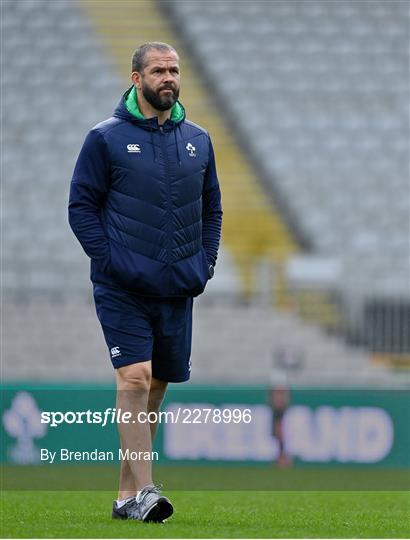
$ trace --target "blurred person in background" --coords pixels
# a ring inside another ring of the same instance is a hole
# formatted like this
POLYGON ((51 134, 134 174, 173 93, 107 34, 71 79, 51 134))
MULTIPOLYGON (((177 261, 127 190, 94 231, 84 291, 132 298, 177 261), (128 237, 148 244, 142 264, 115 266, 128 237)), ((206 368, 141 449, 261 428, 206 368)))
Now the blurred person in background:
MULTIPOLYGON (((205 130, 186 119, 184 108, 178 100, 180 88, 179 56, 172 46, 158 41, 141 45, 132 57, 132 85, 124 94, 112 117, 100 123, 89 132, 79 155, 71 182, 69 206, 69 224, 91 261, 91 278, 96 308, 116 375, 118 409, 132 412, 134 419, 138 413, 158 412, 169 382, 181 382, 189 380, 191 345, 193 298, 203 292, 207 282, 213 275, 220 242, 222 216, 220 192, 211 140, 205 130)), ((173 513, 172 504, 152 482, 152 457, 148 459, 122 459, 118 498, 113 504, 112 518, 161 522, 173 513)), ((140 456, 150 456, 157 423, 120 423, 119 428, 122 452, 128 451, 140 456)))

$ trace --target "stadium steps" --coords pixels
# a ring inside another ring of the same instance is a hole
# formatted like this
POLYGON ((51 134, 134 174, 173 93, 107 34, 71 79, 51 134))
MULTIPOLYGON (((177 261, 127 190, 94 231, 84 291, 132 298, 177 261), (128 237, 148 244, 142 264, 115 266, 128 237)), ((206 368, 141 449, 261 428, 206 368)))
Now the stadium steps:
POLYGON ((410 370, 410 355, 406 354, 379 353, 373 353, 370 359, 372 364, 376 366, 382 366, 390 368, 399 371, 405 371, 410 370))
POLYGON ((337 301, 333 300, 330 294, 324 291, 292 291, 290 305, 295 312, 303 319, 309 322, 318 323, 329 332, 339 332, 343 325, 343 319, 337 301))
POLYGON ((129 80, 130 72, 130 57, 137 45, 146 41, 162 41, 172 43, 180 53, 182 77, 181 100, 188 110, 188 116, 210 132, 214 143, 224 207, 223 242, 231 253, 234 262, 238 267, 244 296, 249 298, 257 287, 254 272, 255 261, 261 258, 268 257, 279 263, 298 250, 297 244, 290 231, 281 219, 279 212, 268 203, 259 183, 226 126, 223 118, 215 108, 212 97, 208 95, 183 46, 173 31, 157 3, 149 1, 136 3, 122 0, 114 3, 102 1, 84 0, 83 4, 97 31, 103 36, 107 50, 116 63, 123 80, 129 80))

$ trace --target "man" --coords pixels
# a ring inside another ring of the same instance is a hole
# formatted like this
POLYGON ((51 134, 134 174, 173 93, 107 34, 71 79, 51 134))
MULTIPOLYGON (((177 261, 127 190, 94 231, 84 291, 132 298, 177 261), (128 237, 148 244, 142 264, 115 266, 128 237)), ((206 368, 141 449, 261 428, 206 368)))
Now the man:
MULTIPOLYGON (((222 220, 221 199, 212 146, 209 136, 203 129, 186 119, 184 108, 178 100, 180 87, 180 72, 178 55, 174 48, 164 43, 152 42, 139 46, 132 58, 132 86, 124 95, 112 117, 94 127, 87 136, 77 161, 71 184, 69 208, 69 220, 71 227, 91 261, 91 271, 96 309, 116 373, 117 409, 133 412, 133 419, 140 412, 158 412, 169 382, 181 382, 189 380, 193 297, 201 294, 213 273, 219 247, 222 220)), ((118 498, 113 505, 112 518, 161 522, 174 512, 171 503, 152 482, 151 461, 132 461, 122 460, 118 498)), ((121 445, 123 452, 151 452, 157 424, 137 423, 119 423, 121 445)))

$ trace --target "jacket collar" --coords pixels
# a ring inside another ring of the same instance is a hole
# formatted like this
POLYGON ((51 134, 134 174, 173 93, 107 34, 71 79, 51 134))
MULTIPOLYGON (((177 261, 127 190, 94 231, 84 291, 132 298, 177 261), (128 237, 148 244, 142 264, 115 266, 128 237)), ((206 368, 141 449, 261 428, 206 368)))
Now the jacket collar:
MULTIPOLYGON (((114 116, 136 124, 143 128, 148 130, 159 129, 158 121, 158 117, 145 118, 142 114, 138 106, 137 93, 135 86, 131 86, 124 94, 114 112, 114 116)), ((185 110, 182 104, 178 100, 174 105, 171 112, 171 118, 166 121, 163 125, 165 131, 173 129, 185 119, 185 110)))

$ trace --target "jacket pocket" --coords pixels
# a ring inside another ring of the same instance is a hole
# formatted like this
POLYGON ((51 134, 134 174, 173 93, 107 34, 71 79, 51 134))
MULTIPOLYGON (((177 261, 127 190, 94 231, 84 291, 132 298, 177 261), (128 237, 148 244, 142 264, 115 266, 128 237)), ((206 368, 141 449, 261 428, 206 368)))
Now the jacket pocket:
POLYGON ((192 256, 176 262, 173 266, 173 281, 171 293, 175 295, 194 297, 202 293, 208 280, 208 265, 206 256, 203 247, 192 256))
POLYGON ((110 242, 110 251, 111 255, 110 260, 110 265, 111 275, 115 281, 117 281, 119 284, 126 285, 128 279, 132 277, 126 269, 124 260, 125 258, 118 247, 110 242))
POLYGON ((125 289, 132 291, 145 296, 166 296, 168 293, 169 271, 164 263, 151 259, 135 252, 117 243, 110 243, 111 251, 111 271, 112 279, 125 289))

